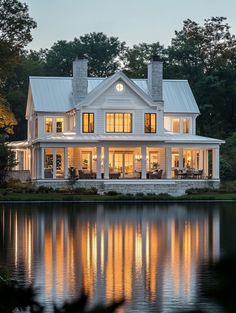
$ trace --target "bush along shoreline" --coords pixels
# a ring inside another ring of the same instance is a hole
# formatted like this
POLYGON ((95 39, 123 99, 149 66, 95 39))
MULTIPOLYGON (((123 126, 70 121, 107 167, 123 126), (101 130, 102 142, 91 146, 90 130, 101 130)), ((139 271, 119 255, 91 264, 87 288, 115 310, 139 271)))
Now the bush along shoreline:
POLYGON ((192 201, 196 200, 207 201, 230 201, 236 201, 236 181, 222 183, 218 190, 212 190, 207 188, 195 189, 188 189, 185 195, 181 196, 172 196, 166 193, 157 195, 152 193, 121 194, 115 191, 110 191, 105 193, 99 194, 97 188, 75 188, 69 187, 53 189, 52 187, 41 186, 37 187, 31 182, 27 182, 23 183, 19 181, 12 181, 0 187, 0 202, 9 201, 67 201, 65 202, 74 201, 174 201, 192 201))

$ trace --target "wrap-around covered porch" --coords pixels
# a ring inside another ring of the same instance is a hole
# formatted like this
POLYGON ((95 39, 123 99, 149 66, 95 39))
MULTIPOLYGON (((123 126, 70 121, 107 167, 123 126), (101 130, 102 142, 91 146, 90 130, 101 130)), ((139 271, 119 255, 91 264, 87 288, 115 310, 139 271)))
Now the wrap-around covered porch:
POLYGON ((219 179, 219 146, 217 145, 161 145, 153 144, 147 145, 142 143, 134 145, 128 143, 124 145, 115 143, 105 144, 94 144, 54 145, 47 144, 47 145, 32 148, 32 155, 31 159, 32 165, 32 179, 39 179, 48 180, 55 179, 67 179, 71 178, 82 179, 101 179, 106 180, 113 179, 133 179, 137 180, 158 179, 219 179))

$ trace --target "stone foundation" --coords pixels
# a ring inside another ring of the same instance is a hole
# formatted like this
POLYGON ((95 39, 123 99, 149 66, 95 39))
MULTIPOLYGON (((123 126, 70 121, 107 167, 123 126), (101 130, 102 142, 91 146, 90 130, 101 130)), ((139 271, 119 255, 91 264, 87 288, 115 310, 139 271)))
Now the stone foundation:
MULTIPOLYGON (((94 187, 98 190, 98 193, 102 193, 110 191, 115 191, 119 193, 125 194, 129 193, 130 194, 142 193, 144 194, 153 193, 155 194, 166 193, 170 195, 177 196, 184 195, 186 190, 192 188, 203 188, 218 189, 220 184, 220 180, 154 180, 123 180, 116 179, 118 180, 77 180, 73 185, 74 188, 86 188, 86 189, 94 187)), ((40 185, 56 188, 70 187, 71 185, 69 181, 65 180, 37 180, 36 183, 37 186, 42 186, 40 185)))
POLYGON ((7 180, 15 180, 26 181, 31 180, 31 178, 30 171, 28 170, 11 170, 13 171, 9 171, 7 175, 7 180))

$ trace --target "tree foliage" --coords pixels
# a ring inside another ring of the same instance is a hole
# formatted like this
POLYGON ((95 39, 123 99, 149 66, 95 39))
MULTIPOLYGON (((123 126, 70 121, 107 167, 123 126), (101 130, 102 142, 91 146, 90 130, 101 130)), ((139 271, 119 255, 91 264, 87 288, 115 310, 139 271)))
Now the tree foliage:
POLYGON ((1 58, 0 67, 0 81, 4 80, 7 76, 9 72, 14 66, 18 61, 20 51, 32 40, 31 30, 36 27, 36 23, 33 20, 29 15, 28 10, 28 6, 24 3, 17 0, 0 0, 0 60, 1 58))
POLYGON ((150 60, 154 55, 158 55, 162 60, 166 60, 166 51, 164 47, 158 42, 151 44, 143 43, 136 45, 135 45, 131 48, 127 49, 125 54, 124 56, 125 66, 125 70, 128 76, 134 78, 146 78, 147 76, 147 65, 150 60))
POLYGON ((5 141, 5 139, 3 135, 0 135, 0 184, 1 186, 5 182, 7 174, 7 172, 17 165, 15 154, 8 146, 5 141))
POLYGON ((9 106, 5 99, 0 95, 0 135, 9 135, 13 134, 13 128, 17 123, 14 114, 10 111, 9 106))
POLYGON ((68 42, 69 41, 62 40, 55 43, 46 53, 46 70, 49 75, 66 76, 72 75, 72 63, 76 57, 80 57, 84 55, 87 55, 89 63, 89 76, 97 76, 104 77, 113 74, 121 65, 120 61, 125 49, 125 42, 120 42, 117 37, 109 37, 103 33, 99 32, 93 32, 80 37, 68 42))
POLYGON ((235 36, 230 33, 230 28, 224 17, 213 17, 210 19, 206 19, 203 26, 189 19, 184 22, 182 31, 176 31, 170 47, 168 48, 167 77, 189 80, 191 86, 193 90, 200 108, 201 114, 198 123, 201 134, 225 138, 236 129, 236 41, 235 36))

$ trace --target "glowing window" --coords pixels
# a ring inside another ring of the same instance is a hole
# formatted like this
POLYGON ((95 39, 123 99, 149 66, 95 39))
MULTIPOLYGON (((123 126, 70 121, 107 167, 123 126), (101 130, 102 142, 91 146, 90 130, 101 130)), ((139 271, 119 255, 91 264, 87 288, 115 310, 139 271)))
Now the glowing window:
POLYGON ((180 131, 180 119, 178 118, 174 119, 172 119, 172 131, 175 133, 179 133, 180 131))
POLYGON ((64 118, 56 118, 56 132, 59 133, 63 132, 64 130, 64 118))
POLYGON ((189 133, 190 131, 190 118, 184 118, 183 121, 183 133, 189 133))
POLYGON ((82 116, 82 132, 85 133, 94 133, 94 113, 83 113, 82 116))
POLYGON ((156 113, 145 113, 145 133, 156 133, 156 113))
POLYGON ((117 83, 116 86, 116 91, 118 92, 122 92, 124 89, 124 85, 121 83, 117 83))
POLYGON ((45 132, 48 133, 52 133, 53 129, 53 119, 51 118, 46 118, 45 121, 45 132))
POLYGON ((125 133, 131 133, 132 131, 132 114, 130 113, 106 113, 106 132, 125 133))

